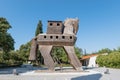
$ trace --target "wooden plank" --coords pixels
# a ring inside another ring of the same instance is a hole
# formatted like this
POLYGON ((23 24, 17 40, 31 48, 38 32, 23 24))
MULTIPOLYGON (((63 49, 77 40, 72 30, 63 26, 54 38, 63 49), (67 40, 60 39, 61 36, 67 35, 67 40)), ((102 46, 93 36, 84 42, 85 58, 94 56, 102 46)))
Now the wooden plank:
POLYGON ((43 55, 45 65, 47 66, 49 70, 54 70, 54 66, 55 64, 50 54, 53 46, 49 45, 45 46, 47 45, 39 45, 39 49, 41 53, 42 57, 43 55))
POLYGON ((37 46, 37 42, 35 38, 33 38, 31 42, 31 46, 30 53, 29 60, 36 60, 36 56, 37 46))
POLYGON ((75 70, 81 70, 81 66, 82 66, 80 62, 75 53, 74 46, 64 46, 64 48, 67 54, 71 64, 75 70))

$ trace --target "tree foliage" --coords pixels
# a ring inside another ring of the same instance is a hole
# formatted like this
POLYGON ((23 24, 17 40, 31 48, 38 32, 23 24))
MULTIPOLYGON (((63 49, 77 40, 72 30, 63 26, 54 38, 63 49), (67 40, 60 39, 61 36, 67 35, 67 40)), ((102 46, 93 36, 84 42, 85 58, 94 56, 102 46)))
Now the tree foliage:
POLYGON ((100 50, 97 52, 101 54, 102 53, 108 53, 108 54, 112 52, 113 51, 108 48, 105 48, 100 50))
POLYGON ((75 48, 75 52, 78 58, 80 59, 81 58, 83 54, 83 50, 82 49, 78 47, 73 47, 75 48))
POLYGON ((9 23, 6 19, 7 18, 0 17, 0 32, 2 33, 6 33, 8 29, 12 28, 11 27, 9 23))
POLYGON ((14 40, 11 35, 7 32, 9 28, 10 30, 11 27, 8 21, 4 18, 0 18, 0 48, 2 48, 5 53, 8 53, 9 51, 14 49, 14 40))
POLYGON ((21 65, 22 64, 22 60, 18 52, 16 51, 10 51, 9 53, 5 54, 2 52, 0 52, 0 67, 13 66, 21 65), (1 66, 1 64, 2 64, 2 65, 1 66))
POLYGON ((4 52, 7 53, 11 50, 14 50, 14 40, 10 34, 6 33, 4 37, 5 37, 4 41, 2 43, 2 45, 1 45, 4 52))
POLYGON ((10 24, 9 23, 6 18, 0 17, 0 65, 2 63, 8 65, 15 65, 13 64, 17 61, 17 57, 18 57, 16 52, 15 51, 11 52, 11 50, 14 50, 14 43, 15 43, 13 38, 12 37, 10 33, 8 33, 8 31, 11 27, 12 28, 10 24))
POLYGON ((25 62, 29 61, 28 60, 29 55, 30 51, 31 43, 30 41, 25 44, 22 44, 20 47, 19 51, 17 52, 21 55, 18 56, 20 56, 22 61, 25 62))
POLYGON ((111 50, 111 52, 107 55, 101 55, 97 57, 97 60, 96 60, 99 65, 100 66, 104 66, 114 68, 120 68, 120 55, 119 48, 116 50, 111 50))
POLYGON ((62 63, 68 63, 67 55, 66 54, 63 48, 61 47, 53 47, 52 52, 51 53, 53 54, 51 54, 53 58, 53 60, 54 58, 56 62, 57 61, 58 63, 58 61, 62 63))
POLYGON ((40 19, 37 25, 36 32, 35 30, 35 35, 36 37, 39 33, 43 33, 42 25, 42 21, 40 19))
MULTIPOLYGON (((53 54, 51 54, 53 58, 53 59, 57 59, 59 64, 59 62, 62 64, 69 64, 70 62, 68 58, 67 54, 64 49, 63 47, 53 47, 52 52, 51 53, 53 54)), ((76 47, 75 48, 75 52, 78 58, 81 58, 82 50, 80 48, 76 47)))

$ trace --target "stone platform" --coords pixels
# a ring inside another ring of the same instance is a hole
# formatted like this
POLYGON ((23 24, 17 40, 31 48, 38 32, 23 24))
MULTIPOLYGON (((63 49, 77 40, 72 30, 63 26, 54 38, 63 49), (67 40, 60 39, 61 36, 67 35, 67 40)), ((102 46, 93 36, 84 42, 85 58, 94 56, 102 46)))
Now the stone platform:
POLYGON ((84 70, 89 72, 65 72, 59 73, 61 72, 56 73, 58 72, 50 73, 48 72, 44 73, 46 72, 37 73, 34 71, 39 70, 44 70, 47 68, 37 68, 33 67, 33 70, 30 70, 26 68, 21 68, 21 67, 19 68, 10 68, 0 69, 1 74, 0 75, 0 80, 119 80, 120 78, 119 73, 120 75, 120 69, 109 69, 110 73, 108 74, 104 74, 104 70, 105 72, 106 68, 94 68, 86 70, 84 70), (9 71, 10 73, 13 69, 17 69, 17 71, 23 72, 18 75, 9 74, 9 71), (8 72, 8 74, 4 74, 3 72, 8 72))

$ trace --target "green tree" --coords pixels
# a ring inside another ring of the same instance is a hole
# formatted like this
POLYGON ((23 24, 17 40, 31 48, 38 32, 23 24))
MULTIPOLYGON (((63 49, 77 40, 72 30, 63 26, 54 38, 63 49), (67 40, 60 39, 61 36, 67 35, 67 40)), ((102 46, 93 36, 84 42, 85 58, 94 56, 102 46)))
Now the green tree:
POLYGON ((4 18, 0 18, 0 48, 2 48, 5 53, 7 53, 11 50, 14 50, 14 40, 11 35, 7 32, 9 28, 10 30, 11 27, 8 21, 4 18))
POLYGON ((4 59, 3 58, 3 53, 4 52, 0 51, 0 63, 3 63, 4 59))
POLYGON ((115 50, 118 52, 120 52, 120 47, 119 47, 115 50))
MULTIPOLYGON (((53 47, 52 52, 52 54, 51 54, 53 58, 53 59, 58 60, 58 63, 61 62, 61 64, 66 64, 64 65, 69 64, 70 64, 67 54, 64 49, 65 48, 59 47, 53 47)), ((75 48, 75 53, 80 60, 82 52, 82 51, 83 50, 77 47, 73 47, 75 48)))
POLYGON ((28 60, 28 58, 30 51, 31 44, 30 41, 25 44, 22 44, 20 47, 19 51, 17 52, 21 55, 19 55, 21 59, 23 62, 27 62, 28 60))
POLYGON ((100 50, 99 49, 98 53, 111 53, 113 51, 108 48, 105 48, 100 50))
POLYGON ((2 63, 7 65, 11 65, 10 62, 11 57, 9 56, 11 55, 10 52, 12 50, 14 50, 14 42, 15 44, 14 40, 10 34, 9 32, 8 34, 8 30, 11 28, 12 28, 10 24, 9 23, 6 18, 0 17, 0 63, 2 63))
POLYGON ((14 40, 10 34, 8 33, 6 33, 5 36, 5 38, 3 42, 2 43, 2 48, 5 53, 7 53, 11 50, 14 50, 14 40))
POLYGON ((59 62, 65 64, 63 63, 68 63, 68 60, 67 55, 62 47, 53 47, 52 52, 51 53, 53 54, 51 54, 54 60, 55 61, 59 62))
POLYGON ((83 50, 81 48, 77 47, 75 47, 75 52, 78 58, 80 59, 81 58, 83 54, 83 50))
POLYGON ((2 33, 6 33, 8 29, 12 28, 11 27, 9 23, 6 19, 7 18, 0 17, 0 32, 2 33))
POLYGON ((8 21, 4 18, 0 18, 0 48, 2 48, 5 53, 7 53, 11 50, 14 50, 14 40, 11 35, 7 32, 9 28, 10 30, 11 27, 8 21))
POLYGON ((6 61, 7 65, 12 66, 18 66, 22 64, 22 60, 19 53, 16 51, 11 50, 9 53, 9 59, 6 61))
POLYGON ((36 32, 35 30, 35 35, 36 37, 39 33, 43 33, 42 25, 42 21, 40 19, 37 25, 36 32))
POLYGON ((107 55, 101 55, 97 57, 97 60, 96 60, 99 65, 100 66, 104 66, 114 68, 120 68, 120 52, 115 52, 117 51, 113 52, 107 55))

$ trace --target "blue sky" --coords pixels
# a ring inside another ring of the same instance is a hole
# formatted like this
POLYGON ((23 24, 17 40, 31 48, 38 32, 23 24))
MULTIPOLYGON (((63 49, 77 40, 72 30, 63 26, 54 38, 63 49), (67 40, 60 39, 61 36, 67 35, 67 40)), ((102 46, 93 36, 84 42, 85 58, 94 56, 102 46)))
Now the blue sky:
POLYGON ((9 32, 15 40, 15 49, 19 49, 20 45, 23 44, 24 44, 29 41, 34 37, 37 24, 39 20, 42 20, 43 26, 43 30, 45 34, 47 27, 47 21, 50 20, 60 20, 64 21, 67 18, 73 18, 77 17, 80 19, 79 26, 79 30, 77 34, 78 40, 77 38, 76 46, 80 47, 78 48, 87 49, 85 50, 89 53, 94 52, 100 49, 105 48, 109 48, 111 49, 116 48, 120 46, 120 0, 0 0, 0 17, 5 17, 9 22, 12 27, 13 28, 9 30, 9 32))

